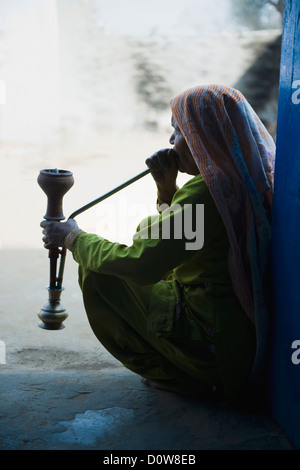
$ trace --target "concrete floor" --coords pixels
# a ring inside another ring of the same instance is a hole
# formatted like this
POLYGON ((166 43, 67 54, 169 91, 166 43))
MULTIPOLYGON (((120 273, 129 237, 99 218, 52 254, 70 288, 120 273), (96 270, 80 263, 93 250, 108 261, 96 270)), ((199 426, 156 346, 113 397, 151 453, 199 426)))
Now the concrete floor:
POLYGON ((6 362, 2 354, 0 393, 0 450, 164 450, 249 449, 292 450, 293 446, 270 416, 262 411, 224 409, 208 403, 149 388, 143 384, 138 376, 126 370, 102 348, 91 331, 85 315, 77 282, 77 267, 71 257, 67 258, 62 302, 70 314, 62 331, 47 331, 38 327, 37 311, 47 300, 48 267, 46 251, 42 249, 16 252, 0 251, 0 283, 1 287, 0 312, 0 341, 4 342, 6 350, 6 362))

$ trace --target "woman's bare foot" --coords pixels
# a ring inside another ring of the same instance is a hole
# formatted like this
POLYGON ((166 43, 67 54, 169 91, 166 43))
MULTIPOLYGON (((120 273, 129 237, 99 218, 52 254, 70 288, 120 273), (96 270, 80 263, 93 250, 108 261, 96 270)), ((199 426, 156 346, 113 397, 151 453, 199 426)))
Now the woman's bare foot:
POLYGON ((163 387, 152 381, 144 377, 141 378, 142 383, 146 385, 155 389, 166 391, 168 391, 168 389, 163 387))

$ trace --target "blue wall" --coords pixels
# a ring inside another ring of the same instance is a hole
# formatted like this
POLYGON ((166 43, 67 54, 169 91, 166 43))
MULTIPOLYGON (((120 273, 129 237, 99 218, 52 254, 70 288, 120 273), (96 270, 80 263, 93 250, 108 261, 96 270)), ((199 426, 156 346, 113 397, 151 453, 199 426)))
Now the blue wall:
POLYGON ((300 24, 300 0, 286 0, 285 7, 281 63, 278 117, 277 134, 277 147, 275 173, 275 184, 273 214, 273 244, 272 249, 274 293, 274 325, 270 377, 270 404, 273 416, 296 448, 300 450, 300 24))

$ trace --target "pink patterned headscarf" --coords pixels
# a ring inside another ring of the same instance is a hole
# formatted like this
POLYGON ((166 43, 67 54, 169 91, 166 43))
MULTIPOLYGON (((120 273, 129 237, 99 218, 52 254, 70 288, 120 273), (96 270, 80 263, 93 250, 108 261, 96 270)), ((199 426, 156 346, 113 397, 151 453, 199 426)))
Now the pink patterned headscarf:
POLYGON ((172 114, 186 141, 197 165, 210 191, 224 223, 229 238, 230 248, 228 261, 229 269, 235 292, 245 312, 256 326, 257 340, 257 364, 264 355, 269 324, 269 315, 265 295, 265 287, 269 257, 271 231, 270 224, 273 188, 275 149, 274 141, 244 96, 235 89, 218 85, 192 87, 171 100, 172 114))

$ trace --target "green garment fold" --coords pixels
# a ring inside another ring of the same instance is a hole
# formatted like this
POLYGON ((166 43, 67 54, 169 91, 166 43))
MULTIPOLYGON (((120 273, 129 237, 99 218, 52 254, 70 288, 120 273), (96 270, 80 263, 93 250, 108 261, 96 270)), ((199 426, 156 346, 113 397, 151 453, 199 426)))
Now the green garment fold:
POLYGON ((160 207, 160 213, 142 220, 130 246, 109 241, 94 234, 81 233, 77 238, 73 248, 73 257, 79 265, 79 281, 89 322, 95 334, 104 347, 126 367, 134 372, 152 380, 167 389, 183 393, 205 397, 213 395, 216 389, 221 403, 231 403, 247 386, 255 352, 255 331, 234 293, 228 269, 228 259, 229 243, 223 223, 208 189, 201 175, 197 175, 176 192, 169 208, 160 207))

